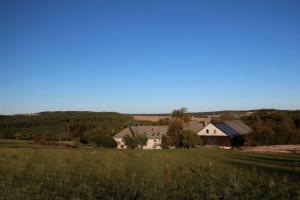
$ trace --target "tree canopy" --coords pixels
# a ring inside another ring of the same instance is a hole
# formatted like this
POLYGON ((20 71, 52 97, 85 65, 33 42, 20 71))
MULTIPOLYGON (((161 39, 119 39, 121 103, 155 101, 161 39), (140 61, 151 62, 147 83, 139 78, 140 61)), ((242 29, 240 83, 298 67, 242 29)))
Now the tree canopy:
POLYGON ((134 149, 139 148, 137 149, 142 149, 145 144, 146 146, 146 144, 148 140, 147 136, 146 135, 146 134, 140 134, 136 135, 132 137, 131 137, 127 135, 124 137, 125 143, 126 146, 130 149, 134 149))
POLYGON ((178 148, 191 148, 202 144, 201 138, 195 134, 191 133, 191 131, 187 131, 183 130, 183 123, 186 123, 190 121, 190 115, 187 110, 186 108, 180 108, 172 111, 172 117, 168 128, 167 135, 162 137, 162 147, 165 148, 175 147, 178 148))
POLYGON ((300 129, 299 125, 300 117, 300 111, 288 111, 266 110, 259 110, 251 115, 243 117, 242 120, 246 122, 249 126, 253 128, 255 132, 252 139, 252 145, 260 145, 283 144, 300 144, 300 129))
POLYGON ((113 112, 86 112, 68 111, 66 112, 44 112, 31 115, 0 116, 0 138, 11 139, 25 139, 38 141, 43 140, 50 140, 54 141, 63 140, 74 140, 83 143, 89 143, 96 146, 113 147, 114 143, 112 136, 121 130, 128 126, 128 124, 136 124, 151 125, 155 122, 143 121, 135 121, 132 116, 122 114, 113 112))
POLYGON ((172 111, 171 115, 173 120, 179 120, 179 119, 185 122, 191 121, 190 120, 191 116, 188 111, 187 108, 183 107, 182 108, 176 109, 172 111))

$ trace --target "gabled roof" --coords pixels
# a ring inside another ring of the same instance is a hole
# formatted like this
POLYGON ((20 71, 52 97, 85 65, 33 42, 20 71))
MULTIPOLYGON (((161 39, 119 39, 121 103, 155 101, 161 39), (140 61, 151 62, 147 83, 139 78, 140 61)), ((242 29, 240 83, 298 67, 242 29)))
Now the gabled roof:
MULTIPOLYGON (((168 126, 129 126, 112 137, 117 138, 122 138, 126 136, 127 135, 131 137, 137 134, 144 134, 146 135, 148 139, 161 139, 163 135, 166 135, 168 130, 168 126)), ((195 121, 191 121, 187 123, 184 123, 183 125, 183 129, 186 130, 190 130, 194 133, 198 132, 200 130, 204 127, 204 124, 201 122, 195 121)))
POLYGON ((124 129, 113 136, 113 138, 122 138, 127 135, 130 136, 132 136, 132 133, 129 127, 128 127, 124 129))
POLYGON ((196 133, 201 130, 204 126, 204 122, 195 121, 191 121, 187 123, 184 123, 183 126, 183 130, 189 130, 193 133, 196 133))
POLYGON ((131 126, 133 133, 138 134, 146 134, 147 138, 150 139, 161 139, 164 134, 165 136, 168 130, 168 126, 131 126))
POLYGON ((228 121, 225 121, 226 124, 231 127, 238 133, 241 135, 248 134, 254 131, 252 130, 254 129, 252 129, 247 125, 241 121, 239 120, 232 120, 228 121))
POLYGON ((122 138, 126 136, 126 135, 131 136, 136 135, 140 135, 144 134, 146 135, 148 139, 161 139, 164 134, 165 136, 168 130, 168 126, 131 126, 124 129, 120 132, 113 136, 115 138, 122 138))
POLYGON ((212 122, 212 124, 222 131, 227 135, 231 137, 235 137, 236 136, 248 134, 254 131, 248 126, 246 124, 239 120, 231 120, 229 121, 224 121, 212 122))

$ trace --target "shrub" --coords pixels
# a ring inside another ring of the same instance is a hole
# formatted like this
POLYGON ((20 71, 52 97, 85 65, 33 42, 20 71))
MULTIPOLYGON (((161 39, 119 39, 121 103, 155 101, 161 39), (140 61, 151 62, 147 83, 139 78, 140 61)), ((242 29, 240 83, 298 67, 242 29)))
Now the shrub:
POLYGON ((124 137, 125 143, 125 144, 129 149, 133 149, 137 148, 141 149, 144 145, 146 145, 148 139, 146 135, 139 135, 141 134, 137 135, 133 137, 131 137, 127 135, 124 137))
POLYGON ((162 148, 170 148, 174 147, 179 148, 193 148, 197 146, 202 145, 202 141, 200 137, 198 135, 194 134, 190 131, 184 131, 183 128, 183 124, 182 126, 183 121, 179 119, 173 119, 169 126, 168 133, 167 131, 167 136, 163 136, 162 141, 162 148))
POLYGON ((200 137, 198 135, 194 134, 190 131, 183 131, 181 135, 180 141, 181 143, 181 147, 186 148, 194 148, 194 147, 202 145, 202 141, 200 137))
POLYGON ((273 131, 271 130, 273 129, 265 129, 261 131, 262 132, 256 133, 254 135, 254 142, 253 140, 254 145, 270 145, 275 143, 275 139, 274 141, 275 136, 273 131))
POLYGON ((113 136, 99 135, 93 135, 89 137, 88 142, 88 143, 99 147, 103 147, 112 148, 116 147, 117 143, 115 141, 112 137, 113 136))

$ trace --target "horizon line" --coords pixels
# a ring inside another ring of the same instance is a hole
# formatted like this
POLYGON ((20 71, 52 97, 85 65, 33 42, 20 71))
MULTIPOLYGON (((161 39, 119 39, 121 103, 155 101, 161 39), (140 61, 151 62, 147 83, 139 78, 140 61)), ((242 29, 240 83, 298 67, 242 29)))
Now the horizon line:
MULTIPOLYGON (((158 113, 160 112, 146 113, 141 112, 135 113, 126 112, 110 111, 102 111, 82 110, 43 110, 45 111, 33 112, 14 113, 10 114, 1 114, 0 112, 0 115, 4 116, 23 115, 30 115, 51 112, 82 112, 101 113, 117 113, 125 115, 164 115, 171 114, 172 111, 168 112, 164 112, 158 113)), ((260 110, 268 110, 287 111, 300 111, 300 108, 294 109, 287 109, 267 108, 258 108, 256 109, 241 109, 243 110, 233 109, 216 110, 204 111, 188 111, 188 113, 205 113, 224 112, 252 112, 260 110)))

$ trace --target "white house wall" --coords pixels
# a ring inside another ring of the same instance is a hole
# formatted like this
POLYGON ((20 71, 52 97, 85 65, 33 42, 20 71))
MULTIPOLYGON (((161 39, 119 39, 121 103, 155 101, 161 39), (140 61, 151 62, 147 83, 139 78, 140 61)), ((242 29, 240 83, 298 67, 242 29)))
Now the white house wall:
MULTIPOLYGON (((143 147, 143 149, 161 149, 161 139, 148 139, 147 143, 143 147)), ((114 138, 114 139, 117 143, 117 148, 120 149, 127 149, 127 146, 126 146, 123 138, 114 138)))
POLYGON ((161 140, 159 139, 148 139, 148 140, 145 146, 143 146, 143 149, 161 149, 161 140))
POLYGON ((212 124, 211 123, 209 124, 198 132, 197 134, 200 136, 227 136, 224 132, 219 129, 212 124))
POLYGON ((124 141, 123 138, 114 138, 114 139, 117 143, 117 148, 120 149, 127 149, 127 146, 126 146, 124 141))

